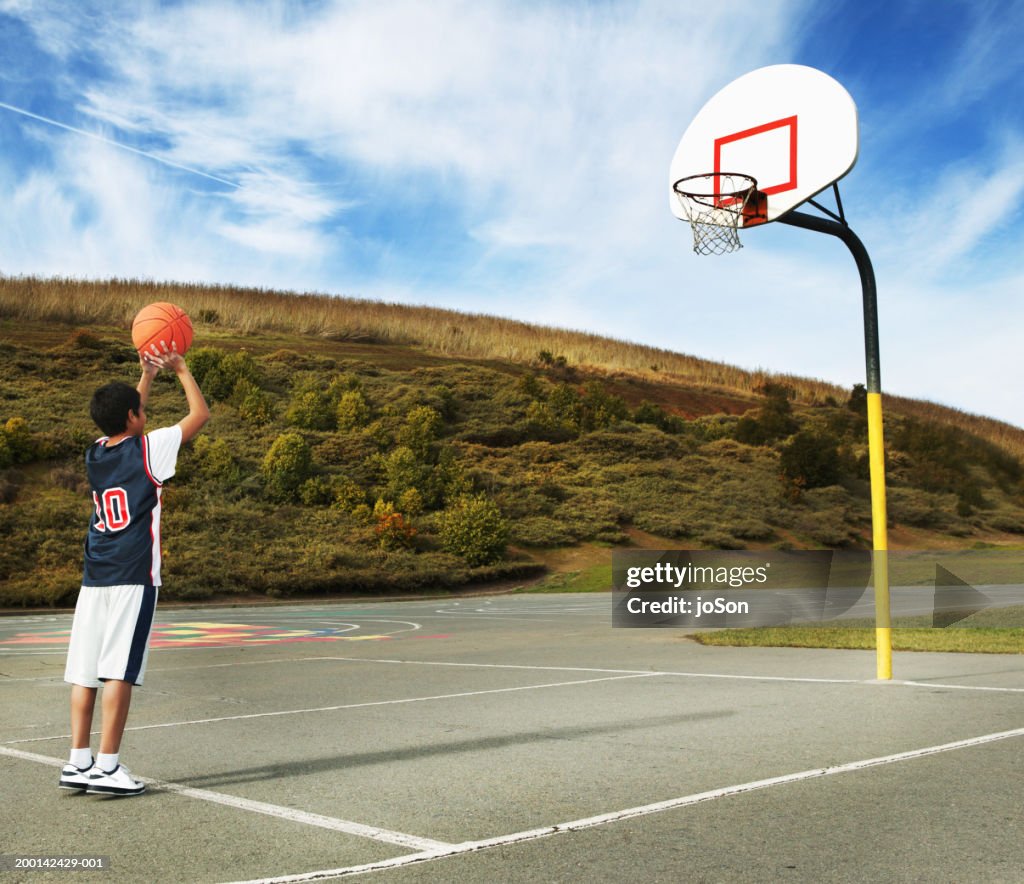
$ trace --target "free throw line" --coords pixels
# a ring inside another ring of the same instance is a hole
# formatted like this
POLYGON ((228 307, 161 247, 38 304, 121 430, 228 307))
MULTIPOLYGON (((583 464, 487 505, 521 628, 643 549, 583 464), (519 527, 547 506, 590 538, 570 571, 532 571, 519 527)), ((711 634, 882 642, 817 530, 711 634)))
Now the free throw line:
MULTIPOLYGON (((581 685, 625 679, 652 677, 661 673, 647 672, 553 683, 548 683, 417 697, 318 707, 255 713, 127 727, 125 732, 234 721, 338 711, 391 705, 395 705, 478 696, 581 685)), ((37 737, 6 741, 1 745, 12 745, 70 738, 70 733, 45 737, 37 737)))

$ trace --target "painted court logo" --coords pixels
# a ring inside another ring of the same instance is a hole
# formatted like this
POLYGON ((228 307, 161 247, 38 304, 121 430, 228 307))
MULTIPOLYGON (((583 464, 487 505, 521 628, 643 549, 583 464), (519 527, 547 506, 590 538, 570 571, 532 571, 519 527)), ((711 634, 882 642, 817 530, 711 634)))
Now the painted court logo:
MULTIPOLYGON (((389 640, 394 637, 386 634, 365 634, 354 632, 350 626, 301 629, 252 624, 231 624, 204 622, 153 625, 151 648, 242 646, 257 644, 389 640)), ((19 633, 0 642, 3 646, 41 646, 66 645, 70 635, 70 627, 32 632, 19 633)))

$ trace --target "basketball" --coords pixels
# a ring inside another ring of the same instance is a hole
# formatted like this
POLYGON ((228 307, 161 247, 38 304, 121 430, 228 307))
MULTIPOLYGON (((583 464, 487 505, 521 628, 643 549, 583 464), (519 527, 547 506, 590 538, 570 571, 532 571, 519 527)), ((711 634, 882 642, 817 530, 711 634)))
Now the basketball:
POLYGON ((159 302, 148 305, 140 310, 134 318, 131 331, 133 343, 137 351, 161 354, 165 351, 161 342, 165 342, 169 349, 175 344, 178 353, 184 355, 190 346, 193 338, 193 330, 191 322, 187 314, 177 306, 166 302, 159 302))

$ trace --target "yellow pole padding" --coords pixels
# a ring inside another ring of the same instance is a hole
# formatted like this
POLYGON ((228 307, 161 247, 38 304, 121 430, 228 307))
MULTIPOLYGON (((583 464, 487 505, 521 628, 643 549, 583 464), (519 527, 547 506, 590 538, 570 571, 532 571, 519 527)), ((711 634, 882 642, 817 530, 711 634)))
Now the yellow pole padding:
POLYGON ((892 680, 892 652, 888 564, 887 517, 885 482, 883 429, 881 393, 868 392, 867 397, 870 476, 873 532, 873 580, 875 596, 876 622, 876 654, 877 676, 878 680, 892 680))

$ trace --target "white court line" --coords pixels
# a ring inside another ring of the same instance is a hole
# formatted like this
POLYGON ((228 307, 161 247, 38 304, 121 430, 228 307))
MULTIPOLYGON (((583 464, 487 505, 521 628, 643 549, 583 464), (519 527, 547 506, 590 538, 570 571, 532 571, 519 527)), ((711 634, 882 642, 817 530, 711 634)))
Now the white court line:
MULTIPOLYGON (((211 718, 126 727, 125 732, 137 731, 203 724, 325 712, 404 704, 504 693, 571 686, 634 678, 651 677, 660 673, 643 672, 623 675, 555 683, 549 683, 418 697, 387 700, 331 706, 266 712, 211 718)), ((6 746, 70 738, 70 734, 5 741, 1 744, 6 746)), ((98 730, 92 734, 100 734, 98 730)))
POLYGON ((1024 688, 963 685, 897 680, 882 682, 875 680, 754 675, 709 673, 663 670, 637 670, 581 667, 545 666, 518 664, 497 664, 369 658, 357 658, 333 656, 320 658, 354 662, 480 668, 517 669, 528 670, 657 675, 698 678, 803 683, 868 685, 882 685, 939 688, 974 691, 984 691, 1024 693, 1024 688))
MULTIPOLYGON (((328 829, 422 851, 451 848, 451 844, 372 826, 279 806, 226 794, 188 787, 175 783, 140 777, 142 781, 161 790, 205 801, 320 828, 328 829)), ((65 763, 63 759, 1 747, 0 754, 24 760, 60 767, 65 763)))
POLYGON ((835 679, 804 677, 793 677, 758 675, 743 675, 650 670, 635 670, 585 667, 545 666, 519 664, 496 664, 368 658, 357 658, 334 656, 329 659, 356 662, 436 666, 531 670, 538 671, 561 671, 620 674, 625 675, 652 675, 745 680, 837 684, 864 684, 864 680, 850 679, 835 679))
POLYGON ((912 687, 939 688, 955 690, 987 691, 992 692, 1009 692, 1024 693, 1024 688, 985 686, 962 685, 911 681, 902 681, 894 683, 912 687))
POLYGON ((410 865, 548 837, 698 804, 734 795, 742 794, 786 784, 853 772, 1017 737, 1024 737, 1024 728, 955 741, 940 745, 823 768, 818 768, 726 787, 669 800, 492 838, 469 842, 359 865, 270 878, 255 879, 233 884, 287 884, 336 878, 410 865))

